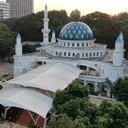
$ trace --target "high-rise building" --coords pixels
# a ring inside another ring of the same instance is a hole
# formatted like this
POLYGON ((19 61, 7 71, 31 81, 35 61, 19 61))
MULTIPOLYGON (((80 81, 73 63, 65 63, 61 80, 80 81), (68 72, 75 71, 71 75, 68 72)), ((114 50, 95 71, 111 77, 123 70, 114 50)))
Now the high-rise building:
POLYGON ((10 18, 10 4, 9 3, 1 2, 0 3, 0 21, 5 19, 10 18))
POLYGON ((6 2, 10 4, 11 10, 11 17, 14 17, 19 18, 30 14, 34 12, 34 0, 6 0, 6 2))

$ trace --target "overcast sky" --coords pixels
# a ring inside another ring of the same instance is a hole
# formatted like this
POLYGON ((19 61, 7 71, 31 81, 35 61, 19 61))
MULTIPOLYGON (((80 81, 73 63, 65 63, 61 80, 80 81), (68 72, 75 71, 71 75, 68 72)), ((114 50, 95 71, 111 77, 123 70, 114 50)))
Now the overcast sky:
MULTIPOLYGON (((128 0, 35 0, 34 8, 34 12, 36 12, 40 11, 44 9, 44 4, 47 3, 48 7, 49 10, 53 10, 53 9, 57 10, 64 9, 68 12, 69 15, 71 11, 75 9, 79 9, 81 11, 82 15, 84 15, 91 12, 98 11, 99 11, 111 14, 116 14, 120 12, 128 11, 128 0)), ((4 0, 0 0, 1 1, 6 1, 4 0)))

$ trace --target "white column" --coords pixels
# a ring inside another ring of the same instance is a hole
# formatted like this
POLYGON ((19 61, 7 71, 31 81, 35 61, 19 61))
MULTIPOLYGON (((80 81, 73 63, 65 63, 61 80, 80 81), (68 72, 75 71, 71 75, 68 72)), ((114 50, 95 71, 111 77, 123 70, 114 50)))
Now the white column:
POLYGON ((49 42, 49 35, 50 29, 48 29, 48 25, 49 21, 48 14, 47 5, 45 5, 44 16, 43 20, 44 22, 44 29, 42 29, 43 37, 43 44, 48 44, 49 42))
POLYGON ((97 82, 95 82, 94 89, 95 92, 99 91, 98 90, 97 82))

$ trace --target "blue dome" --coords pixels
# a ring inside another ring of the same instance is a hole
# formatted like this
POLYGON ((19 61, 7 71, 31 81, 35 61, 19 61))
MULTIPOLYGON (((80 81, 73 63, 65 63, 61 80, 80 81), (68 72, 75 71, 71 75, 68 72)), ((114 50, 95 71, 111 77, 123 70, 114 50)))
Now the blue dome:
POLYGON ((59 38, 59 39, 66 40, 93 40, 94 39, 93 34, 91 30, 88 25, 85 24, 81 22, 71 22, 69 23, 63 27, 60 33, 59 38))

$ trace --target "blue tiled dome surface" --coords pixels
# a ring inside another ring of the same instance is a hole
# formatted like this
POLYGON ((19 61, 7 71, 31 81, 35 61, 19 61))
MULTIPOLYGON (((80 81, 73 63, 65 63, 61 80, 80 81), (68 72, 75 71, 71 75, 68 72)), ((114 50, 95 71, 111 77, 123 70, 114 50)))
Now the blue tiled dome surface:
POLYGON ((81 22, 71 22, 69 23, 63 27, 60 33, 59 38, 59 39, 66 40, 93 40, 94 38, 93 34, 91 30, 88 25, 85 24, 81 22))

